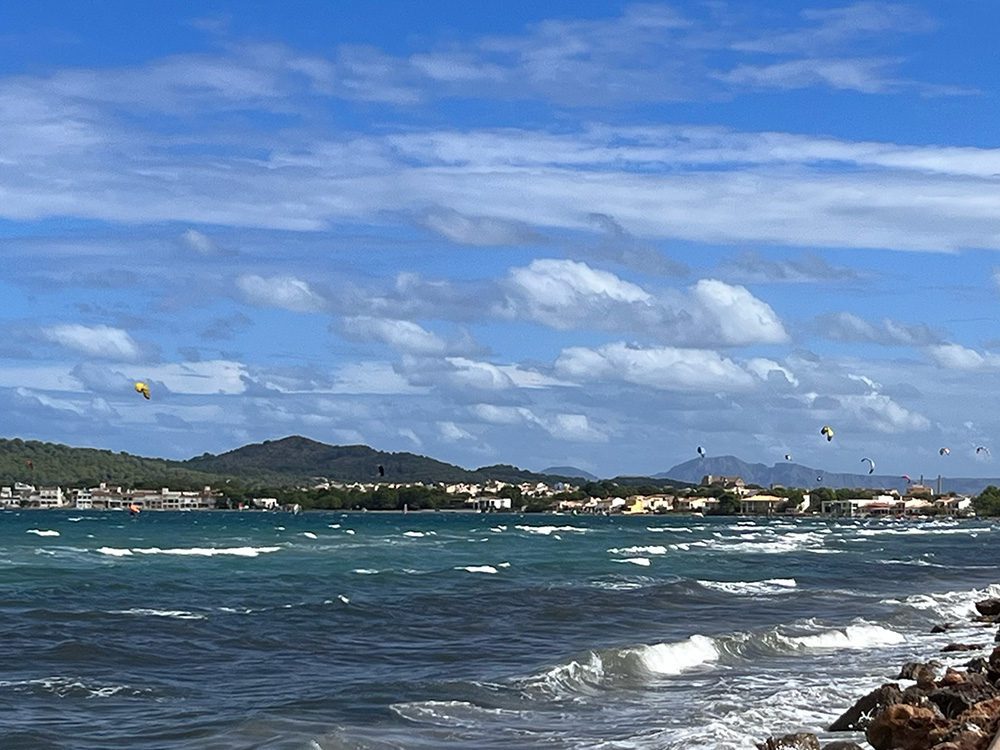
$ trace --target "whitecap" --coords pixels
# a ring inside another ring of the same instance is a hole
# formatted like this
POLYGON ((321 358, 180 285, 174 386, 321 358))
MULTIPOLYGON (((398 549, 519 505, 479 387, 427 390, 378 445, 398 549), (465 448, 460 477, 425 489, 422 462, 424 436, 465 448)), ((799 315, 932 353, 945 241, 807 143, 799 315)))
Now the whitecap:
POLYGON ((723 581, 701 580, 696 581, 703 587, 738 595, 746 595, 750 596, 788 593, 798 585, 794 578, 775 578, 756 581, 723 581))
POLYGON ((147 616, 189 620, 198 620, 205 619, 204 615, 182 610, 162 610, 147 608, 133 608, 125 610, 113 610, 109 612, 112 614, 122 614, 140 616, 147 616))
POLYGON ((403 533, 403 536, 415 538, 421 538, 427 535, 423 532, 417 531, 407 531, 403 533))
POLYGON ((315 533, 307 531, 306 532, 302 532, 302 535, 310 539, 318 539, 318 537, 315 533))
POLYGON ((705 664, 715 662, 719 659, 720 653, 715 640, 709 637, 696 634, 681 642, 661 643, 637 647, 624 652, 637 656, 643 668, 655 674, 668 675, 675 675, 692 668, 705 664))
POLYGON ((454 569, 459 570, 464 570, 471 573, 497 574, 498 570, 494 566, 488 565, 482 565, 478 566, 459 566, 454 569))
POLYGON ((98 553, 115 557, 121 557, 134 555, 130 549, 106 547, 102 547, 97 550, 98 553))
POLYGON ((902 643, 905 639, 902 634, 879 625, 864 624, 849 626, 842 630, 830 630, 817 634, 787 638, 789 641, 802 647, 816 649, 863 649, 875 646, 892 645, 902 643))
POLYGON ((515 528, 524 532, 548 536, 558 532, 572 532, 585 533, 590 530, 583 527, 543 525, 542 526, 522 525, 516 525, 515 528))
POLYGON ((377 569, 359 568, 357 569, 353 569, 351 572, 362 575, 373 575, 379 572, 377 569))
POLYGON ((647 567, 651 565, 651 561, 647 558, 643 557, 632 557, 630 558, 614 559, 613 562, 626 563, 647 567))
MULTIPOLYGON (((131 553, 151 555, 202 556, 206 557, 221 556, 257 557, 261 554, 277 552, 282 548, 276 546, 267 546, 263 547, 240 547, 218 548, 211 547, 207 548, 196 547, 188 548, 174 548, 162 549, 157 547, 143 548, 132 548, 131 553)), ((103 551, 110 548, 102 548, 98 551, 103 551)))
POLYGON ((613 548, 606 550, 610 553, 617 554, 636 554, 643 553, 657 555, 663 555, 667 553, 667 547, 660 545, 649 545, 645 546, 635 546, 624 548, 613 548))
POLYGON ((338 600, 342 602, 344 605, 349 604, 350 600, 348 597, 341 594, 338 594, 338 600))
POLYGON ((42 537, 56 537, 60 536, 60 532, 53 530, 34 529, 30 529, 25 532, 27 533, 36 535, 42 537))

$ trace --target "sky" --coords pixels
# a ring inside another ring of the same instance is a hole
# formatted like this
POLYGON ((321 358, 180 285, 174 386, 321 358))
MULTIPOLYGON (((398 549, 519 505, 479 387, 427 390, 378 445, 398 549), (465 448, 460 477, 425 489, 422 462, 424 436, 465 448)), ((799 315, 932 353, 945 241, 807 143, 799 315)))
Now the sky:
POLYGON ((420 453, 467 467, 509 462, 533 470, 570 465, 604 476, 659 473, 703 450, 770 464, 784 459, 837 471, 864 471, 871 456, 882 474, 1000 476, 1000 178, 996 44, 1000 7, 990 0, 962 2, 517 2, 147 2, 5 3, 0 21, 0 435, 181 459, 296 433, 326 442, 420 453), (136 379, 150 383, 148 403, 132 389, 136 379))

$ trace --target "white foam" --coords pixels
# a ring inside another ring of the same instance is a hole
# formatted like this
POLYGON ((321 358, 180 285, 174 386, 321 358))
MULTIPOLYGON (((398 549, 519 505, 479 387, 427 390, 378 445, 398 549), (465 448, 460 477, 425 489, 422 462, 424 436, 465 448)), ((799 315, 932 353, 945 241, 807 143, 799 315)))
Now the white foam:
POLYGON ((582 527, 545 525, 541 526, 521 525, 516 525, 515 528, 524 532, 548 536, 558 532, 571 532, 586 533, 589 529, 582 527))
POLYGON ((693 533, 692 528, 682 527, 648 527, 647 525, 646 530, 655 533, 693 533))
POLYGON ((806 648, 821 649, 862 649, 877 646, 893 645, 905 641, 904 636, 897 632, 878 625, 864 624, 866 625, 851 625, 842 630, 831 630, 813 635, 787 638, 790 642, 806 648))
POLYGON ((356 532, 354 530, 350 529, 346 529, 345 532, 346 534, 351 535, 355 535, 356 532))
POLYGON ((139 616, 149 616, 188 620, 198 620, 205 619, 204 615, 181 610, 163 610, 144 608, 133 608, 125 610, 114 610, 110 612, 113 614, 123 614, 139 616))
POLYGON ((134 555, 130 549, 106 547, 102 547, 97 550, 98 553, 115 557, 121 557, 134 555))
POLYGON ((746 595, 750 596, 786 593, 798 586, 794 578, 776 578, 757 581, 722 581, 698 580, 697 582, 704 587, 737 595, 746 595))
POLYGON ((307 531, 302 533, 303 536, 310 539, 318 539, 318 537, 315 533, 307 531))
POLYGON ((636 655, 644 669, 655 674, 666 675, 675 675, 692 668, 705 664, 715 662, 719 659, 720 653, 715 641, 709 637, 696 634, 681 642, 646 645, 628 650, 624 653, 636 655))
POLYGON ((638 554, 643 553, 655 555, 663 555, 667 553, 667 547, 660 545, 649 545, 645 546, 634 546, 623 548, 613 548, 606 550, 610 553, 617 554, 638 554))
POLYGON ((461 566, 454 568, 457 570, 464 570, 471 573, 497 574, 498 570, 494 566, 488 565, 482 565, 478 566, 461 566))
POLYGON ((282 548, 275 546, 268 547, 242 547, 220 548, 203 548, 199 547, 162 549, 157 547, 124 549, 120 548, 102 547, 96 551, 102 554, 117 557, 128 556, 135 554, 156 555, 198 556, 209 557, 223 555, 245 557, 256 557, 262 554, 277 552, 282 548))
POLYGON ((615 559, 611 562, 628 563, 640 566, 644 566, 647 567, 651 565, 651 561, 647 558, 643 557, 633 557, 629 558, 615 559))
POLYGON ((36 535, 42 537, 56 537, 60 536, 60 532, 53 530, 30 529, 25 532, 27 533, 36 535))
POLYGON ((359 568, 358 569, 354 569, 350 572, 361 575, 373 575, 379 572, 377 569, 359 568))
POLYGON ((496 533, 501 533, 507 530, 508 527, 505 525, 498 526, 490 527, 490 531, 496 533))
POLYGON ((341 594, 338 594, 338 600, 342 602, 344 605, 349 604, 350 600, 348 597, 341 594))
POLYGON ((339 529, 341 528, 341 524, 337 523, 339 524, 329 524, 328 527, 332 529, 339 529))
POLYGON ((416 531, 407 531, 403 533, 403 536, 415 538, 421 538, 429 535, 424 532, 416 531))

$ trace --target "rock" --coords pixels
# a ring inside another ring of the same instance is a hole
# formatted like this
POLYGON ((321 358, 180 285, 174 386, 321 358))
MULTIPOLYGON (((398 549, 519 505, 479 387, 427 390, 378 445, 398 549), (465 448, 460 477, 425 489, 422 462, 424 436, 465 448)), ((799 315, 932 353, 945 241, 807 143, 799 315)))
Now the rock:
POLYGON ((967 681, 967 677, 965 673, 949 668, 948 668, 945 673, 938 682, 938 686, 952 686, 963 683, 967 681))
POLYGON ((940 709, 943 715, 951 719, 955 719, 976 705, 1000 695, 1000 691, 985 679, 984 675, 974 674, 963 682, 941 687, 929 694, 928 699, 940 709))
POLYGON ((959 716, 958 721, 964 723, 971 723, 991 734, 995 733, 1000 723, 1000 695, 977 703, 959 716))
POLYGON ((860 699, 849 709, 829 726, 828 731, 835 732, 857 730, 864 730, 869 724, 873 716, 888 707, 902 702, 902 694, 898 685, 893 683, 883 685, 860 699))
POLYGON ((995 616, 1000 615, 1000 598, 989 598, 975 603, 975 608, 981 615, 988 616, 995 616))
POLYGON ((937 743, 933 745, 933 750, 985 750, 993 736, 984 732, 977 726, 973 724, 958 724, 941 733, 940 737, 932 733, 931 741, 937 743))
POLYGON ((834 741, 823 746, 821 750, 864 750, 861 746, 854 742, 848 741, 834 741))
POLYGON ((964 664, 968 673, 986 673, 988 666, 986 659, 982 657, 977 657, 964 664))
POLYGON ((932 627, 931 631, 929 632, 933 634, 945 632, 953 627, 953 623, 942 623, 932 627))
POLYGON ((942 653, 964 651, 979 650, 985 648, 985 646, 981 644, 973 644, 951 643, 941 649, 942 653))
POLYGON ((940 662, 933 660, 925 663, 919 662, 908 662, 903 665, 897 679, 912 679, 918 682, 930 680, 933 681, 936 675, 937 671, 941 666, 940 662), (921 675, 927 675, 921 681, 921 675))
POLYGON ((930 746, 929 736, 932 731, 946 729, 950 724, 947 719, 942 718, 938 712, 930 708, 901 704, 890 706, 872 718, 866 731, 866 738, 875 750, 924 750, 930 746))
POLYGON ((762 743, 756 743, 758 750, 820 750, 819 740, 815 734, 802 732, 802 733, 789 734, 779 737, 770 737, 762 743))
POLYGON ((995 642, 1000 642, 1000 630, 999 628, 997 632, 995 635, 995 642))
POLYGON ((987 659, 986 668, 986 673, 990 681, 996 682, 1000 677, 1000 646, 995 648, 987 659))

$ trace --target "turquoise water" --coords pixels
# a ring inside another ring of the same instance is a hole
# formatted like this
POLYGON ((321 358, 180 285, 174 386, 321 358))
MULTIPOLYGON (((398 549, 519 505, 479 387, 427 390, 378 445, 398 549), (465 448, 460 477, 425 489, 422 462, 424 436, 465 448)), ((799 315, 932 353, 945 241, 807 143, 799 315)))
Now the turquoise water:
POLYGON ((23 511, 0 513, 0 747, 7 748, 472 748, 743 748, 775 731, 820 730, 863 692, 897 674, 900 662, 931 655, 952 640, 992 640, 978 628, 930 637, 931 624, 966 616, 976 595, 997 590, 996 527, 985 521, 918 524, 677 517, 588 517, 547 515, 383 514, 145 513, 133 520, 121 513, 23 511))

